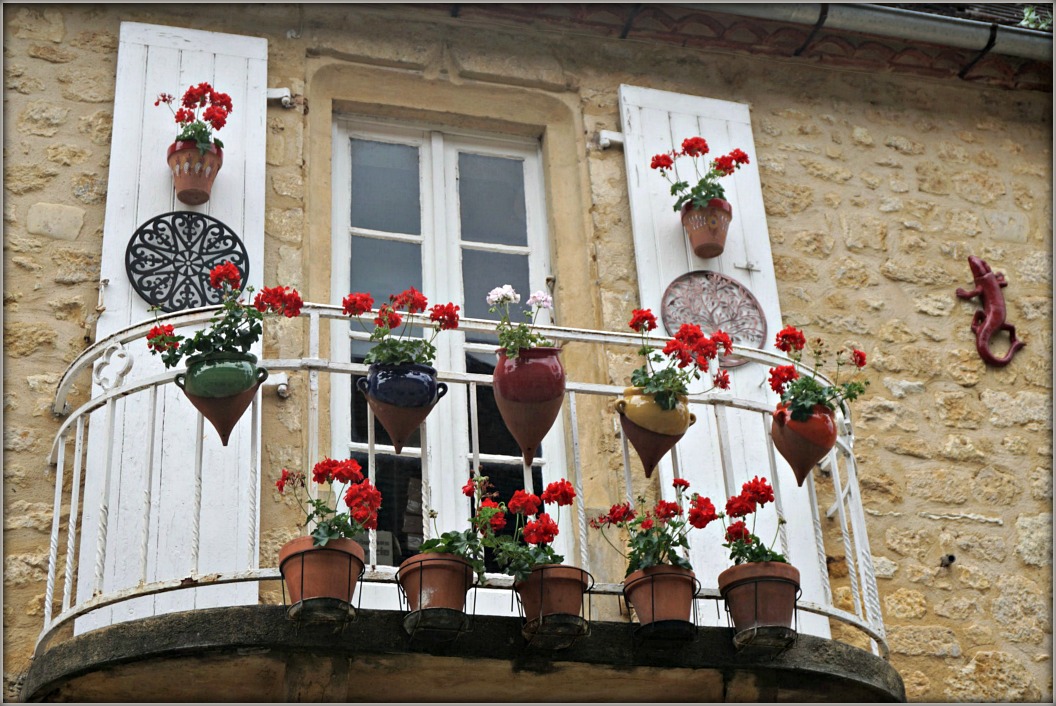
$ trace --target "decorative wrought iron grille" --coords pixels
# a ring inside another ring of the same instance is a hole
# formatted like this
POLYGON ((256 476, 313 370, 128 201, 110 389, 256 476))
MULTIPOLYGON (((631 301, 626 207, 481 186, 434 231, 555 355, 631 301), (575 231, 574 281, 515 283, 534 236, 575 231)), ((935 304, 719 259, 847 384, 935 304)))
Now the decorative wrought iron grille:
POLYGON ((126 249, 125 262, 127 276, 133 288, 143 300, 165 312, 173 312, 221 303, 221 292, 209 286, 209 272, 217 265, 229 260, 240 272, 243 284, 248 281, 249 271, 248 253, 240 238, 224 223, 208 215, 187 211, 176 211, 157 216, 143 223, 133 234, 126 249))

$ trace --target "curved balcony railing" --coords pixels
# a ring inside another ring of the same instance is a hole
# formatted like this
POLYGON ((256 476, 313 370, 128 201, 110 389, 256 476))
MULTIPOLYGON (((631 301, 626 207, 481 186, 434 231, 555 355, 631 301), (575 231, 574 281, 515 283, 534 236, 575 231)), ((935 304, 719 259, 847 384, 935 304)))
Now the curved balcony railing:
MULTIPOLYGON (((142 536, 138 549, 139 579, 124 586, 104 589, 103 573, 107 558, 113 453, 115 403, 127 397, 147 398, 146 459, 154 459, 156 436, 164 445, 165 429, 159 426, 158 389, 170 384, 179 369, 136 378, 129 345, 142 340, 155 321, 148 321, 114 333, 85 350, 65 372, 55 393, 54 412, 65 417, 56 435, 48 461, 55 467, 54 514, 50 539, 43 627, 37 642, 38 654, 59 629, 100 609, 151 596, 207 586, 282 580, 275 566, 228 571, 200 571, 199 549, 203 498, 202 417, 198 415, 198 440, 193 453, 195 493, 183 522, 192 529, 193 544, 185 570, 148 580, 147 537, 142 536), (98 508, 81 499, 86 477, 84 460, 89 443, 105 444, 102 454, 103 492, 97 494, 98 508), (90 373, 92 392, 80 406, 70 409, 71 391, 86 383, 90 373), (92 512, 95 537, 81 537, 86 509, 92 512), (106 430, 89 441, 86 428, 90 423, 106 430), (94 563, 84 562, 94 541, 94 563)), ((821 507, 813 473, 800 491, 809 498, 811 527, 780 528, 780 546, 787 551, 790 532, 812 537, 821 585, 812 598, 799 600, 798 610, 844 623, 865 635, 873 651, 886 658, 888 651, 853 455, 853 429, 846 409, 838 413, 839 440, 822 467, 832 487, 824 490, 834 498, 829 507, 821 507), (849 611, 835 606, 828 561, 841 554, 846 565, 844 595, 849 589, 849 611)), ((300 316, 307 321, 305 356, 261 360, 285 397, 283 373, 307 372, 307 458, 319 458, 321 404, 320 375, 362 375, 367 365, 339 362, 320 357, 321 337, 329 334, 325 321, 344 318, 339 307, 306 303, 300 316)), ((577 489, 574 518, 576 558, 569 561, 590 571, 588 546, 601 538, 588 536, 583 490, 584 465, 592 461, 580 457, 580 438, 588 426, 578 415, 584 398, 621 396, 624 387, 576 380, 576 370, 569 370, 563 432, 570 440, 570 478, 577 489)), ((689 397, 696 412, 713 414, 725 488, 733 492, 730 466, 736 462, 736 446, 728 435, 727 414, 758 415, 760 443, 765 445, 779 513, 786 504, 803 500, 786 498, 776 479, 779 459, 768 434, 772 405, 710 392, 689 397)), ((259 520, 260 462, 256 448, 260 444, 260 394, 239 425, 251 425, 252 452, 245 506, 250 514, 248 545, 251 565, 255 565, 260 536, 259 520)), ((475 388, 491 385, 491 376, 440 370, 438 378, 451 386, 466 386, 470 403, 469 430, 473 468, 493 459, 480 452, 475 388)), ((544 326, 545 335, 565 345, 574 343, 638 349, 638 335, 544 326)), ((377 565, 376 538, 372 531, 366 584, 395 582, 395 567, 377 565)), ((161 317, 161 321, 181 328, 207 324, 216 306, 161 317)), ((782 355, 735 345, 735 355, 767 367, 790 362, 782 355)), ((120 496, 142 508, 144 527, 150 527, 150 513, 154 512, 149 481, 141 494, 129 492, 120 496)), ((632 475, 626 438, 621 438, 624 487, 631 502, 632 475)), ((494 332, 494 322, 464 318, 458 327, 464 332, 494 332)), ((590 592, 595 595, 622 595, 621 584, 597 583, 590 592)), ((704 584, 696 599, 721 601, 717 588, 704 584)), ((371 475, 378 447, 371 436, 362 449, 368 456, 371 475)), ((509 587, 508 578, 495 576, 487 580, 486 587, 509 587)), ((427 472, 426 453, 422 453, 423 481, 427 472)), ((374 428, 368 412, 368 429, 374 428)))

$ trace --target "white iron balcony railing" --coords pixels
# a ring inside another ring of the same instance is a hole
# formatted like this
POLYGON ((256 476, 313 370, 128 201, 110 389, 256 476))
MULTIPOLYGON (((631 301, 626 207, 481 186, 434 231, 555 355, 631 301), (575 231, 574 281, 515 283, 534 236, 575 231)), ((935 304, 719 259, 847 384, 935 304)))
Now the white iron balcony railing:
MULTIPOLYGON (((263 533, 287 528, 260 527, 261 477, 261 408, 280 404, 271 394, 259 395, 238 425, 244 435, 235 470, 215 434, 188 405, 165 404, 179 369, 165 371, 142 343, 154 321, 148 321, 99 340, 76 359, 59 382, 53 410, 64 417, 48 459, 55 472, 54 513, 50 541, 43 628, 36 644, 39 653, 59 629, 74 623, 76 633, 164 610, 257 602, 256 584, 281 580, 276 558, 261 568, 258 554, 263 533), (166 606, 165 597, 224 586, 253 588, 237 596, 198 598, 179 607, 166 606), (231 550, 214 551, 216 527, 232 534, 231 550), (90 385, 93 390, 75 410, 68 407, 77 385, 90 385), (193 434, 175 440, 178 414, 190 419, 193 434), (160 458, 166 453, 179 455, 179 471, 166 470, 160 458), (164 545, 179 528, 190 534, 182 546, 164 545), (183 501, 164 506, 171 493, 183 493, 183 501)), ((839 413, 839 438, 816 484, 813 472, 800 489, 769 438, 771 403, 709 393, 689 397, 698 419, 696 447, 714 450, 713 464, 694 451, 691 463, 684 438, 661 464, 661 492, 669 498, 671 476, 691 478, 695 489, 714 498, 717 507, 740 488, 740 479, 760 475, 772 478, 776 510, 789 524, 771 525, 781 549, 804 575, 800 628, 829 638, 829 619, 858 630, 858 640, 886 659, 888 651, 853 455, 853 431, 849 418, 839 413), (829 562, 842 560, 847 570, 830 577, 829 562), (744 457, 757 453, 747 466, 744 457)), ((584 419, 583 409, 597 409, 597 397, 611 400, 623 394, 623 386, 585 382, 569 364, 565 409, 551 433, 565 439, 564 468, 577 493, 570 523, 562 527, 566 560, 591 572, 595 546, 605 542, 589 528, 584 479, 622 487, 628 501, 635 502, 631 455, 622 434, 612 458, 598 458, 599 438, 619 433, 614 414, 584 419), (622 477, 604 476, 605 469, 622 465, 622 477), (584 440, 590 441, 590 457, 580 452, 584 440)), ((350 388, 349 376, 366 374, 367 365, 325 359, 319 353, 334 319, 349 326, 339 307, 306 303, 301 314, 304 353, 301 357, 261 359, 281 397, 289 397, 293 376, 307 377, 303 434, 275 440, 296 452, 282 464, 313 463, 334 444, 320 436, 329 416, 320 383, 326 375, 350 388)), ((491 376, 440 370, 438 378, 468 398, 468 429, 454 424, 470 441, 466 467, 479 471, 483 462, 521 463, 519 459, 481 454, 476 390, 492 384, 491 376)), ((640 344, 638 335, 542 326, 545 334, 565 347, 588 346, 634 353, 640 344)), ((720 540, 691 535, 692 560, 702 584, 697 601, 720 601, 714 567, 726 563, 720 540)), ((377 535, 371 531, 367 570, 358 592, 395 583, 395 567, 378 564, 377 535)), ((424 422, 419 450, 407 449, 403 454, 420 457, 424 506, 431 506, 430 489, 437 486, 426 438, 439 407, 424 422)), ((755 366, 761 386, 768 367, 790 362, 783 356, 737 345, 733 354, 755 366)), ((366 444, 348 444, 348 450, 366 453, 368 474, 374 480, 376 455, 392 450, 373 443, 373 419, 368 410, 366 444)), ((215 306, 161 317, 180 328, 207 324, 215 306)), ((494 322, 463 318, 459 328, 462 332, 494 332, 494 322)), ((591 594, 615 597, 623 592, 619 583, 597 582, 591 594)), ((726 625, 716 611, 693 611, 699 624, 726 625)), ((509 587, 509 578, 490 575, 485 589, 509 587)), ((604 513, 611 498, 591 485, 589 497, 606 497, 604 513)), ((286 327, 281 349, 296 340, 286 327)), ((442 480, 461 487, 464 476, 442 480)))

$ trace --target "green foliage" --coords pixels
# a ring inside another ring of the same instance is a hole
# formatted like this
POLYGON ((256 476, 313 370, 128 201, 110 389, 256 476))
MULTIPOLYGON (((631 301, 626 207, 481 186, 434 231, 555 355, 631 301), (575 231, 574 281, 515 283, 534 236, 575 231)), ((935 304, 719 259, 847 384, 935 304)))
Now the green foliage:
POLYGON ((821 405, 834 411, 842 399, 849 402, 855 400, 865 391, 868 381, 851 381, 829 386, 820 384, 814 376, 801 376, 790 383, 780 399, 788 406, 791 418, 797 421, 805 421, 811 417, 815 405, 821 405))
POLYGON ((684 181, 675 182, 671 188, 671 195, 677 197, 673 210, 680 211, 687 202, 691 202, 692 206, 699 208, 706 208, 713 198, 725 199, 724 187, 716 180, 725 174, 714 170, 709 170, 691 189, 689 183, 684 181))
MULTIPOLYGON (((632 523, 633 528, 628 544, 628 563, 627 574, 653 566, 662 565, 673 565, 692 571, 692 567, 688 559, 689 545, 687 537, 688 525, 685 519, 679 517, 671 520, 666 523, 654 522, 650 529, 641 529, 641 521, 643 517, 632 523), (678 550, 683 550, 681 555, 678 550)), ((639 498, 639 504, 645 501, 639 498)))
POLYGON ((431 364, 436 355, 436 349, 432 341, 435 337, 436 331, 431 339, 411 338, 402 338, 408 324, 404 322, 403 329, 398 337, 391 337, 391 331, 388 327, 377 325, 371 334, 370 340, 377 342, 365 357, 366 364, 387 364, 391 365, 405 363, 431 364))
POLYGON ((756 535, 752 534, 750 540, 744 540, 740 539, 721 545, 729 549, 731 561, 735 564, 758 562, 772 562, 789 563, 786 557, 782 554, 765 545, 756 535))
POLYGON ((499 313, 500 320, 496 327, 500 347, 504 348, 508 358, 516 358, 520 350, 536 347, 545 347, 554 346, 553 342, 533 329, 539 308, 523 310, 524 321, 516 323, 511 322, 510 301, 505 301, 489 307, 489 313, 499 313))
MULTIPOLYGON (((186 356, 219 353, 248 353, 250 349, 261 337, 264 313, 252 306, 247 306, 239 297, 239 292, 233 290, 228 283, 224 283, 222 308, 210 319, 210 326, 199 330, 189 337, 176 336, 179 345, 161 351, 160 356, 166 368, 175 367, 186 356)), ((245 293, 250 296, 254 290, 251 286, 246 288, 245 293)), ((153 349, 151 353, 159 353, 153 349)))
MULTIPOLYGON (((648 364, 640 367, 632 372, 631 381, 633 386, 642 387, 644 393, 653 395, 654 399, 663 410, 671 410, 675 408, 679 397, 688 394, 688 384, 699 378, 698 369, 694 366, 679 368, 672 366, 664 368, 651 372, 648 364)), ((665 362, 665 358, 658 353, 650 357, 657 363, 665 362)), ((645 348, 645 353, 650 350, 645 348)))
POLYGON ((223 144, 221 140, 212 136, 210 128, 205 122, 200 120, 184 125, 176 139, 178 141, 194 141, 201 155, 210 150, 211 145, 215 144, 217 148, 223 148, 223 144))
MULTIPOLYGON (((429 539, 423 542, 420 548, 420 553, 446 553, 455 555, 467 561, 472 567, 477 576, 479 581, 483 581, 485 573, 484 556, 484 545, 475 529, 472 527, 462 531, 451 531, 443 533, 438 537, 429 539)), ((435 512, 430 516, 435 518, 435 512)))
POLYGON ((1043 30, 1047 31, 1052 29, 1052 13, 1039 12, 1037 8, 1033 6, 1026 6, 1023 10, 1023 17, 1019 25, 1031 29, 1043 30))
POLYGON ((525 544, 513 537, 492 535, 485 540, 486 545, 494 551, 495 560, 503 571, 514 578, 518 582, 527 580, 535 566, 547 564, 561 564, 564 560, 563 555, 557 554, 550 545, 542 545, 536 546, 525 544))

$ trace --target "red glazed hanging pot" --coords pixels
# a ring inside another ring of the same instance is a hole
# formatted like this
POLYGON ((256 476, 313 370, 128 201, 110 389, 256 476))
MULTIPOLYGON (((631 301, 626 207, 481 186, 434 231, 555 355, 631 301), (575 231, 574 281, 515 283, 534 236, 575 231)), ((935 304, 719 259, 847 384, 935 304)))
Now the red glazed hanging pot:
POLYGON ((806 421, 796 421, 791 418, 791 413, 786 405, 781 403, 772 415, 771 435, 775 446, 791 467, 800 487, 815 465, 828 454, 835 445, 837 433, 834 411, 822 405, 815 405, 811 415, 806 421))
POLYGON ((659 461, 684 435, 687 430, 696 420, 696 416, 689 411, 686 398, 682 395, 672 410, 663 410, 651 394, 645 394, 643 387, 629 387, 624 389, 624 396, 616 401, 615 407, 620 416, 621 426, 625 435, 641 460, 647 477, 651 477, 652 472, 659 461))
POLYGON ((693 250, 698 258, 714 258, 722 254, 724 250, 729 226, 732 220, 732 206, 725 200, 713 197, 705 208, 693 207, 689 201, 683 207, 681 213, 682 222, 693 250))
POLYGON ((397 573, 397 579, 408 602, 410 611, 438 608, 460 611, 464 611, 467 593, 473 582, 473 570, 469 563, 460 557, 449 553, 422 553, 413 556, 402 562, 397 573))
POLYGON ((204 153, 199 150, 196 141, 176 141, 167 149, 167 161, 174 180, 174 187, 177 199, 183 203, 190 205, 199 205, 208 201, 210 197, 212 184, 223 162, 223 150, 213 145, 204 153))
POLYGON ((757 627, 791 627, 799 588, 800 574, 794 566, 781 562, 750 562, 732 566, 718 575, 718 585, 720 593, 726 603, 737 633, 757 627))
POLYGON ((634 608, 641 626, 663 621, 690 621, 693 598, 697 590, 695 574, 690 570, 667 564, 662 564, 645 568, 631 573, 624 579, 623 586, 624 595, 634 608))
POLYGON ((553 347, 537 347, 519 350, 517 357, 508 358, 504 349, 497 349, 499 359, 493 374, 494 398, 504 423, 520 447, 524 463, 531 464, 538 446, 551 428, 559 413, 564 400, 565 384, 565 371, 558 356, 560 349, 553 347))

